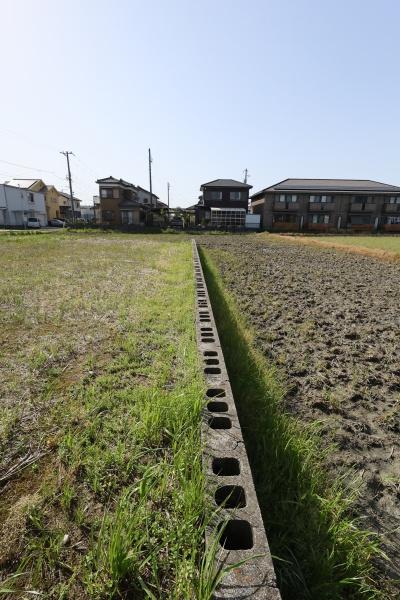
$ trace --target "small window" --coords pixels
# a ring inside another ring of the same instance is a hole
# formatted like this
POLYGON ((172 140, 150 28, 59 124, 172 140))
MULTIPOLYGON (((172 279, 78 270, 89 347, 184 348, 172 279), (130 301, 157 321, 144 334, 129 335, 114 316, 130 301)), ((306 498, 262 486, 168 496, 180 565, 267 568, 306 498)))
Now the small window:
POLYGON ((220 191, 211 191, 211 200, 222 200, 222 192, 220 191))
POLYGON ((311 222, 314 224, 328 224, 330 220, 330 219, 329 215, 325 214, 314 214, 309 216, 311 216, 311 222))
POLYGON ((104 210, 106 211, 102 211, 102 217, 104 221, 112 221, 114 218, 114 211, 110 210, 104 210))
POLYGON ((311 195, 310 198, 310 203, 332 203, 333 201, 333 196, 325 195, 311 195))
POLYGON ((386 224, 393 225, 400 225, 400 216, 390 216, 386 217, 386 224))
POLYGON ((394 197, 389 197, 385 198, 385 203, 392 204, 400 204, 400 196, 396 196, 394 197))
POLYGON ((240 200, 241 198, 241 192, 239 191, 231 191, 230 194, 230 200, 240 200))
POLYGON ((112 188, 101 188, 101 197, 104 198, 112 198, 113 196, 113 192, 112 188))
POLYGON ((278 215, 274 215, 273 219, 275 223, 296 223, 297 221, 297 215, 295 214, 276 214, 278 215))
POLYGON ((279 198, 279 202, 294 203, 298 202, 297 201, 297 195, 291 195, 286 194, 284 195, 280 195, 279 198))
POLYGON ((368 202, 368 196, 353 196, 353 200, 352 198, 353 203, 362 204, 364 204, 368 202))
POLYGON ((28 193, 29 201, 33 203, 34 201, 34 194, 30 192, 28 193))

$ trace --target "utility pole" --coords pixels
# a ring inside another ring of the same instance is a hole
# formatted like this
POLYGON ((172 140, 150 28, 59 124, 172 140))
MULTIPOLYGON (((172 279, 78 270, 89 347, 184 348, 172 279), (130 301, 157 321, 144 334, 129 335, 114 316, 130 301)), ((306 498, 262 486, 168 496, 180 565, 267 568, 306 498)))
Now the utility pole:
POLYGON ((167 200, 168 206, 168 215, 170 211, 170 184, 168 181, 167 186, 167 194, 168 202, 167 200))
POLYGON ((247 184, 248 175, 248 171, 247 167, 244 171, 244 183, 247 184))
POLYGON ((67 161, 68 175, 70 193, 70 197, 72 216, 72 223, 75 223, 74 204, 72 186, 71 172, 70 168, 69 155, 73 155, 75 154, 71 151, 61 151, 60 153, 66 156, 67 161))
POLYGON ((152 206, 153 199, 152 196, 152 176, 151 167, 152 159, 151 154, 151 150, 149 147, 148 152, 149 169, 149 173, 150 191, 150 206, 152 206))

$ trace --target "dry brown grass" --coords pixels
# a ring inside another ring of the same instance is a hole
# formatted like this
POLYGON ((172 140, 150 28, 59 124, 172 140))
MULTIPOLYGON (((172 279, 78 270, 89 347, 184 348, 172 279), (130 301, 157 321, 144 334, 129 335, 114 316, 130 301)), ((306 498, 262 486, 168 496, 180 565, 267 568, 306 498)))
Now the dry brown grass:
POLYGON ((287 241, 294 243, 300 243, 316 247, 332 248, 339 250, 391 261, 400 261, 400 236, 392 239, 398 240, 399 250, 391 250, 385 249, 386 241, 390 238, 380 238, 369 236, 338 236, 326 237, 322 239, 307 236, 278 234, 268 234, 269 239, 277 239, 287 241), (380 244, 384 247, 378 248, 379 245, 380 244), (367 247, 372 245, 376 247, 367 247))

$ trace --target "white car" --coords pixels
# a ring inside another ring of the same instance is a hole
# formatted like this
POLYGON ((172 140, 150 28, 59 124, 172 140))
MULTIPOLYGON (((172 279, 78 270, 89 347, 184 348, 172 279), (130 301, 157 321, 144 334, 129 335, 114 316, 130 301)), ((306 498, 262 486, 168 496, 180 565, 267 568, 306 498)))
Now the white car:
POLYGON ((27 221, 27 227, 30 228, 40 228, 41 226, 40 220, 38 218, 34 217, 30 217, 27 221))

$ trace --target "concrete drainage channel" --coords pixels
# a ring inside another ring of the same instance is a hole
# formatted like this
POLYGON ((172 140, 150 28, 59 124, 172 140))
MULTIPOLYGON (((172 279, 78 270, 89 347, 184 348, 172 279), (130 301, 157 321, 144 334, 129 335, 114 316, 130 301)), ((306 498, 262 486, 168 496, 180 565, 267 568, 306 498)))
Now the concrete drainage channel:
MULTIPOLYGON (((244 443, 216 326, 197 248, 193 240, 193 249, 196 289, 196 326, 198 347, 204 367, 204 375, 207 383, 206 404, 202 426, 202 433, 204 448, 203 460, 207 481, 207 488, 219 513, 219 546, 216 557, 217 565, 222 568, 245 561, 244 563, 227 572, 214 595, 214 600, 231 599, 281 600, 277 587, 275 573, 258 503, 244 443)), ((209 549, 215 538, 215 532, 208 531, 206 542, 209 549)))

